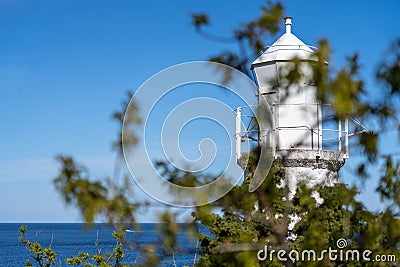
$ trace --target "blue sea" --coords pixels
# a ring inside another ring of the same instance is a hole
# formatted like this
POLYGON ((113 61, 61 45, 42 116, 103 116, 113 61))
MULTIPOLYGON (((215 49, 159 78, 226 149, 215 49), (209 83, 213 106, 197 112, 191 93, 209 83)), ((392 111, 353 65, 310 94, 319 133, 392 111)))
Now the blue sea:
MULTIPOLYGON (((96 253, 96 248, 95 243, 98 235, 98 245, 102 252, 111 251, 115 247, 116 241, 112 236, 114 229, 112 226, 104 224, 95 224, 88 228, 86 224, 72 223, 28 223, 26 240, 37 241, 44 247, 48 247, 51 242, 53 250, 57 253, 57 266, 70 266, 65 263, 65 258, 72 257, 78 254, 79 251, 83 252, 87 252, 92 255, 96 253)), ((162 253, 162 237, 158 230, 160 224, 148 223, 143 223, 132 229, 128 229, 126 236, 127 240, 134 241, 142 247, 150 245, 154 247, 157 254, 161 260, 160 266, 193 266, 195 257, 198 260, 200 245, 196 250, 197 240, 191 238, 188 233, 186 224, 180 224, 176 248, 173 255, 167 255, 162 253)), ((20 223, 0 223, 0 266, 24 266, 27 259, 30 259, 29 251, 18 241, 20 223)), ((131 264, 134 263, 139 264, 145 260, 145 255, 138 250, 124 248, 125 258, 123 262, 131 264)), ((198 232, 206 233, 207 229, 200 224, 195 226, 198 232)))

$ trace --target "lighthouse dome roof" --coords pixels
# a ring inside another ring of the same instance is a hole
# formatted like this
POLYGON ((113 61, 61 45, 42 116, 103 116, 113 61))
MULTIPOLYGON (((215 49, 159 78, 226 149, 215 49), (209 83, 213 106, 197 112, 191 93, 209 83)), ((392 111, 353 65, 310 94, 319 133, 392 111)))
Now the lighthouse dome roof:
POLYGON ((302 60, 316 60, 313 57, 313 47, 307 45, 298 38, 298 37, 291 33, 292 18, 289 17, 285 18, 286 31, 281 37, 265 50, 261 54, 251 65, 252 68, 258 64, 275 61, 289 61, 295 58, 302 60))

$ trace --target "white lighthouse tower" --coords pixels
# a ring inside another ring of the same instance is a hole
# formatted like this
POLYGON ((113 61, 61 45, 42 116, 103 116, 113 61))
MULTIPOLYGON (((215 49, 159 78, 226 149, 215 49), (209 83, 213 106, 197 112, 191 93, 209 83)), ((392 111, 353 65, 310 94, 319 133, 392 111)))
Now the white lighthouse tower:
POLYGON ((317 99, 317 89, 312 80, 312 69, 310 65, 313 60, 312 56, 313 52, 312 48, 306 45, 291 32, 292 18, 285 18, 286 32, 271 46, 265 51, 252 63, 251 68, 253 69, 259 89, 258 93, 259 97, 265 96, 272 110, 273 116, 275 123, 275 142, 277 151, 296 149, 319 151, 322 147, 322 119, 321 106, 317 99), (294 84, 289 85, 285 78, 292 67, 295 59, 301 62, 299 66, 303 75, 302 79, 294 84))
MULTIPOLYGON (((335 129, 324 129, 324 108, 329 108, 317 99, 317 85, 313 80, 313 70, 312 65, 317 59, 313 57, 314 47, 308 46, 292 33, 292 18, 288 16, 285 20, 286 31, 279 39, 265 50, 251 65, 258 87, 259 106, 266 102, 260 100, 266 98, 273 117, 273 125, 269 133, 263 133, 261 128, 259 135, 259 144, 273 144, 274 157, 282 159, 282 163, 285 170, 285 182, 290 190, 289 198, 294 196, 298 182, 304 182, 311 187, 316 185, 329 186, 337 182, 337 173, 348 156, 348 120, 340 121, 335 123, 335 129), (301 78, 294 83, 285 78, 296 64, 302 73, 301 78), (333 149, 325 145, 328 139, 330 144, 334 143, 333 149)), ((246 133, 236 135, 243 139, 246 133)))

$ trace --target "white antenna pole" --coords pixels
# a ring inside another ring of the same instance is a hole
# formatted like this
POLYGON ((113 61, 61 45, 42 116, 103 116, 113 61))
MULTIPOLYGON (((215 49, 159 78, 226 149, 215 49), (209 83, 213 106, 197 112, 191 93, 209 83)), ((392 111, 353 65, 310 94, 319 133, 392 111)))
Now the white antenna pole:
POLYGON ((342 128, 341 130, 342 126, 341 128, 342 124, 341 126, 342 123, 339 117, 338 122, 338 151, 341 152, 342 148, 342 138, 341 140, 342 134, 342 128))
POLYGON ((349 134, 349 130, 348 117, 346 117, 345 120, 345 147, 346 145, 345 154, 346 158, 350 157, 349 156, 349 147, 348 140, 349 134))
POLYGON ((235 135, 236 139, 236 160, 238 161, 241 155, 241 107, 238 107, 236 111, 236 131, 235 135))

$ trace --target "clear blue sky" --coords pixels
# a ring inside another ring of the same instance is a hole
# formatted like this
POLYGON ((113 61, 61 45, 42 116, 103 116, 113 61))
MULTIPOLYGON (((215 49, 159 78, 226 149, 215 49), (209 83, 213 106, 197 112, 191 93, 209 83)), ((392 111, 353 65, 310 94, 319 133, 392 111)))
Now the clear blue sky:
MULTIPOLYGON (((135 89, 153 74, 169 66, 187 61, 204 60, 230 46, 209 41, 196 34, 190 23, 190 14, 194 12, 207 12, 210 16, 212 25, 210 31, 223 35, 227 34, 236 26, 258 16, 261 1, 177 1, 112 1, 45 0, 41 1, 25 0, 0 0, 0 222, 9 221, 26 222, 35 221, 78 221, 79 217, 75 210, 65 207, 60 197, 53 191, 52 180, 57 174, 57 166, 53 156, 68 153, 87 166, 93 176, 100 178, 112 175, 114 155, 110 147, 118 129, 116 124, 110 120, 110 113, 117 109, 126 89, 135 89)), ((360 55, 361 63, 369 90, 375 90, 371 79, 379 61, 391 42, 400 36, 398 24, 399 1, 315 1, 285 1, 285 14, 293 17, 293 32, 308 45, 316 45, 319 38, 328 38, 333 49, 333 57, 330 63, 334 68, 339 68, 347 55, 357 51, 360 55)), ((366 187, 363 199, 373 209, 379 208, 380 204, 372 193, 373 187, 366 187)), ((142 215, 142 221, 153 220, 154 215, 142 215)), ((345 165, 351 169, 351 159, 345 165)), ((276 39, 269 39, 266 43, 270 44, 276 39)), ((388 143, 382 145, 387 148, 392 144, 388 143)))

